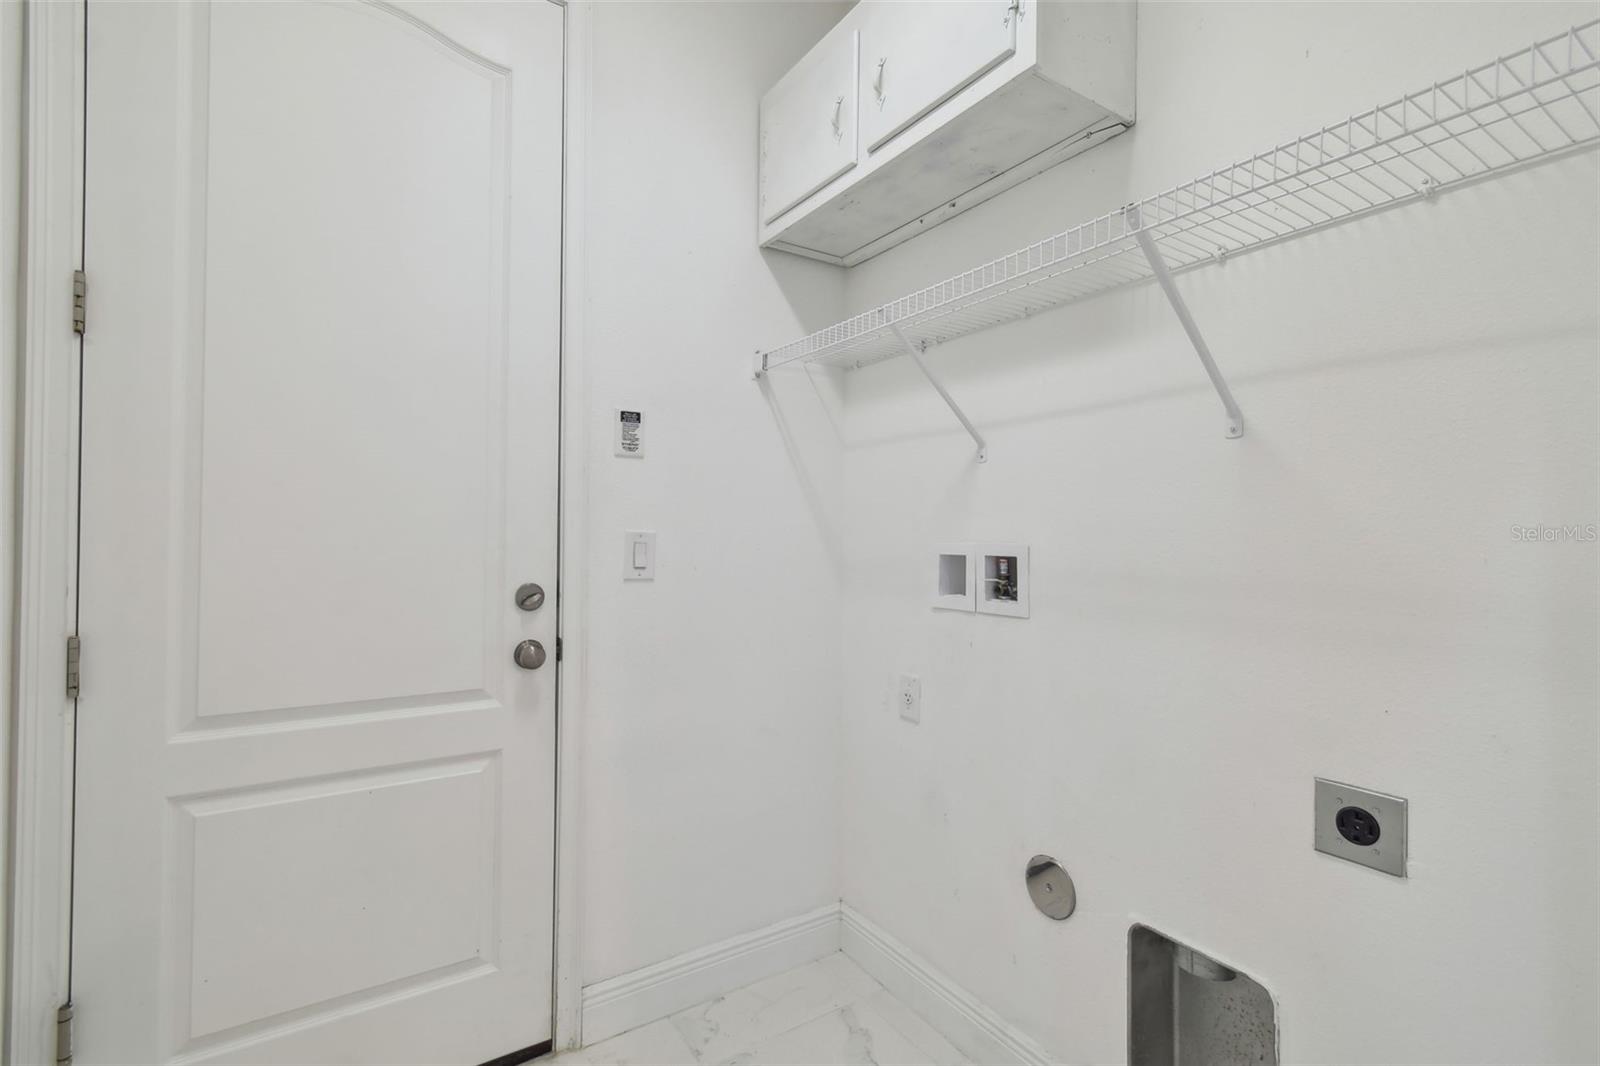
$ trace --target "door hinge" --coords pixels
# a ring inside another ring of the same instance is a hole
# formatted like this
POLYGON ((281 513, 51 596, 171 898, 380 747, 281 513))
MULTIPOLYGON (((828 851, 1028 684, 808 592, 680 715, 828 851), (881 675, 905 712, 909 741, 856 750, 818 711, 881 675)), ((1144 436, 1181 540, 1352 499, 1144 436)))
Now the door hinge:
POLYGON ((72 635, 67 638, 66 661, 66 694, 69 699, 75 699, 79 696, 80 683, 81 639, 76 635, 72 635))
POLYGON ((562 661, 563 653, 563 643, 562 638, 558 636, 555 641, 556 649, 556 653, 555 657, 557 662, 562 661))
POLYGON ((56 1048, 55 1061, 58 1066, 70 1066, 73 1054, 72 1040, 74 1008, 72 1003, 70 1001, 58 1007, 56 1022, 56 1048))
POLYGON ((87 285, 85 272, 81 270, 75 270, 73 276, 73 331, 80 335, 86 333, 86 291, 87 285))

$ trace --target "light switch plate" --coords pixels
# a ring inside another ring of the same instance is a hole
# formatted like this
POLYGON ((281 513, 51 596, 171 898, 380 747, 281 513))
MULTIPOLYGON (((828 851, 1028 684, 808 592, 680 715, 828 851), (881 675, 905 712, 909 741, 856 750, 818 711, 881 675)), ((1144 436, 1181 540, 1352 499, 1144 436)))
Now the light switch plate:
POLYGON ((1408 834, 1408 804, 1406 799, 1317 777, 1314 790, 1314 847, 1318 851, 1402 878, 1406 877, 1408 834))
POLYGON ((625 532, 624 543, 623 570, 624 581, 642 581, 653 580, 655 573, 656 551, 656 534, 652 531, 639 531, 631 530, 625 532))

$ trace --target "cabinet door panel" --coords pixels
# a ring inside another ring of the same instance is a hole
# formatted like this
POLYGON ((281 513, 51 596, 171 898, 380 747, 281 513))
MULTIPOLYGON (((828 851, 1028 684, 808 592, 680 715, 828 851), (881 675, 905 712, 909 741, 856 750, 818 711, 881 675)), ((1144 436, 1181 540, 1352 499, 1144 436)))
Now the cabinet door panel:
POLYGON ((850 31, 828 34, 761 100, 760 218, 765 225, 856 164, 857 69, 858 33, 850 31))
POLYGON ((946 0, 934 3, 904 2, 900 0, 863 0, 860 75, 862 141, 868 151, 875 151, 940 104, 1015 53, 1017 17, 1011 0, 946 0))

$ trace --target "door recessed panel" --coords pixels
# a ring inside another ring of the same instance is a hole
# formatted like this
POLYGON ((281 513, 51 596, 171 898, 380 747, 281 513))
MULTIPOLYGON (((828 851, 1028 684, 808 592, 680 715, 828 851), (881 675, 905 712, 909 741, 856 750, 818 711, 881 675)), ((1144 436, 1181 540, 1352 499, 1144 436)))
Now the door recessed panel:
POLYGON ((188 1039, 197 1039, 325 1005, 340 1006, 352 998, 452 969, 493 962, 496 937, 494 860, 499 821, 497 763, 491 758, 468 759, 176 802, 176 848, 190 857, 190 876, 174 881, 182 896, 172 905, 176 920, 189 928, 189 965, 174 967, 186 985, 176 998, 189 1000, 188 1039))
POLYGON ((505 74, 389 13, 359 5, 214 4, 205 106, 206 150, 198 575, 198 717, 485 689, 487 601, 499 570, 500 545, 483 535, 502 509, 501 410, 505 388, 505 74))

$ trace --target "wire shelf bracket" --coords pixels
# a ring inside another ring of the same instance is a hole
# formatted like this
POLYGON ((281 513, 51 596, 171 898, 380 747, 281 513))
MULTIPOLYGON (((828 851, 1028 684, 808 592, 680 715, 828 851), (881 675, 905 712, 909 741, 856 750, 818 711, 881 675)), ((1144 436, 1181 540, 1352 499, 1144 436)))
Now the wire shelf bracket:
POLYGON ((921 358, 930 347, 1128 285, 1154 280, 1162 288, 1224 406, 1230 439, 1243 434, 1243 417, 1173 279, 1175 274, 1459 188, 1600 145, 1600 18, 1504 55, 1069 229, 780 346, 755 353, 755 377, 790 364, 820 364, 850 370, 909 354, 984 452, 983 439, 921 358))
POLYGON ((1226 438, 1237 439, 1243 435, 1244 425, 1242 414, 1225 379, 1216 364, 1208 346, 1185 302, 1176 288, 1172 275, 1151 236, 1140 224, 1139 205, 1133 204, 1124 209, 1134 236, 1150 268, 1196 352, 1223 405, 1227 421, 1226 438))
POLYGON ((984 464, 987 460, 987 446, 984 438, 975 427, 939 380, 929 369, 921 356, 927 346, 925 340, 920 348, 912 343, 898 326, 891 325, 890 329, 905 348, 910 359, 949 408, 976 444, 976 461, 984 464))

